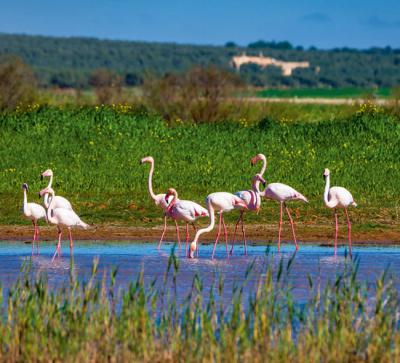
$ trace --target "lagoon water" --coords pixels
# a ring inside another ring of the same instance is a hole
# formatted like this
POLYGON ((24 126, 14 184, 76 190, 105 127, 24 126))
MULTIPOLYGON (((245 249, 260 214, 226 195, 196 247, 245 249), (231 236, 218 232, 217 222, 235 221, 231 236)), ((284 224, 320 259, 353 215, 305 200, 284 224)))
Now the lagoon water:
MULTIPOLYGON (((225 282, 222 297, 226 302, 230 301, 233 286, 244 281, 247 269, 250 263, 255 262, 243 292, 250 295, 262 279, 269 265, 276 275, 282 259, 285 282, 290 285, 295 299, 299 303, 306 302, 310 292, 308 276, 312 278, 315 283, 323 285, 330 281, 334 281, 336 276, 344 271, 348 264, 355 263, 354 258, 359 264, 358 279, 368 282, 372 285, 387 267, 394 277, 396 287, 400 292, 400 247, 382 247, 378 246, 353 248, 353 262, 348 258, 344 247, 338 249, 338 257, 333 257, 333 248, 314 245, 303 245, 296 254, 290 267, 290 273, 286 275, 286 267, 294 252, 294 246, 284 244, 278 254, 276 246, 249 246, 246 257, 242 246, 236 246, 233 257, 226 258, 225 246, 221 244, 217 248, 216 259, 210 260, 212 245, 201 245, 199 258, 192 260, 185 258, 182 250, 176 248, 175 252, 179 261, 179 268, 177 276, 177 286, 178 300, 183 299, 191 288, 194 275, 198 274, 201 278, 206 292, 219 275, 225 282)), ((104 273, 108 274, 117 266, 116 289, 123 289, 136 279, 143 269, 145 282, 150 284, 155 278, 160 286, 167 268, 168 261, 173 245, 165 243, 159 251, 156 244, 150 243, 120 242, 105 241, 84 242, 76 241, 74 248, 74 260, 73 271, 79 280, 88 280, 91 274, 93 259, 98 257, 99 265, 97 279, 102 279, 104 273)), ((0 242, 0 282, 5 294, 21 274, 21 266, 30 262, 30 274, 46 274, 51 288, 58 288, 69 283, 71 268, 68 243, 64 242, 62 257, 50 262, 55 248, 54 243, 41 243, 40 255, 31 257, 31 245, 20 242, 0 242)))

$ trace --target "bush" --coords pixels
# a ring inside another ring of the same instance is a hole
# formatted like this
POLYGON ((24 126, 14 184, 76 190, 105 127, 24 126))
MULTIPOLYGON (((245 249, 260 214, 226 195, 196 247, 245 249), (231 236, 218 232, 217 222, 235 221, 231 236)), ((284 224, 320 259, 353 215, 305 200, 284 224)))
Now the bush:
POLYGON ((122 86, 123 85, 122 78, 118 75, 106 69, 97 69, 92 75, 90 79, 90 83, 94 90, 97 100, 98 104, 110 104, 123 103, 122 86))
POLYGON ((16 57, 9 57, 0 61, 0 110, 12 110, 20 106, 22 107, 35 102, 37 98, 36 80, 30 67, 27 65, 20 59, 16 57))
POLYGON ((213 122, 227 118, 226 108, 223 107, 223 99, 231 94, 232 90, 240 85, 240 81, 235 75, 212 66, 205 67, 197 66, 190 70, 185 74, 180 75, 172 74, 168 74, 160 79, 151 78, 146 80, 144 87, 144 92, 145 102, 152 108, 163 116, 166 120, 171 121, 175 119, 191 120, 197 123, 204 122, 213 122))

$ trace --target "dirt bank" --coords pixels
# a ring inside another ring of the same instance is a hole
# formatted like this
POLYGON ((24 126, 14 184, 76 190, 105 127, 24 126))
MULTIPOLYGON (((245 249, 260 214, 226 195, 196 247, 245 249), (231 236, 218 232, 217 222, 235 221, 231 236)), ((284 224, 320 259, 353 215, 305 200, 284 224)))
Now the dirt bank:
MULTIPOLYGON (((138 227, 112 224, 94 226, 87 230, 75 230, 73 233, 74 239, 81 240, 106 240, 117 241, 121 240, 144 241, 148 241, 153 242, 158 241, 162 231, 162 227, 138 227)), ((398 226, 382 227, 376 227, 368 231, 358 230, 356 225, 353 231, 353 243, 358 244, 400 244, 400 229, 398 226)), ((297 236, 301 243, 310 243, 333 244, 333 230, 332 225, 308 225, 299 224, 296 226, 297 236)), ((257 243, 268 243, 277 240, 277 225, 250 225, 246 227, 247 240, 257 243)), ((33 230, 31 226, 10 225, 4 226, 0 226, 0 240, 31 241, 33 230)), ((56 240, 57 232, 55 227, 47 226, 40 228, 40 240, 51 241, 56 240)), ((166 241, 171 241, 175 240, 175 228, 169 227, 165 237, 166 241)), ((347 242, 347 230, 344 226, 340 231, 339 242, 347 242)), ((215 231, 202 236, 201 241, 207 242, 212 241, 215 236, 215 231)), ((291 232, 287 225, 283 230, 283 240, 291 240, 291 232)), ((229 238, 231 238, 234 226, 230 225, 228 228, 229 238)), ((182 241, 185 237, 185 232, 183 226, 180 230, 182 241)), ((194 236, 193 228, 190 231, 191 240, 194 236)), ((62 239, 68 239, 66 230, 62 239)))

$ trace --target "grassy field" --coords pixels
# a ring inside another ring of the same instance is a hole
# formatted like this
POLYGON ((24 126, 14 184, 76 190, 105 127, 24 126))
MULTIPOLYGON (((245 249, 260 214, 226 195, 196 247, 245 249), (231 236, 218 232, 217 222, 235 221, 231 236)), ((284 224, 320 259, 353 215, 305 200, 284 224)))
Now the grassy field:
POLYGON ((258 97, 277 98, 295 98, 293 97, 302 98, 350 98, 361 99, 373 97, 380 98, 387 98, 391 96, 391 90, 388 88, 368 89, 354 88, 348 88, 326 89, 328 88, 320 89, 314 88, 312 89, 269 89, 263 90, 257 93, 258 97))
MULTIPOLYGON (((216 191, 236 191, 250 188, 252 177, 262 166, 251 167, 249 158, 262 151, 266 156, 269 164, 265 175, 267 182, 279 181, 291 185, 309 198, 310 204, 291 203, 297 220, 309 224, 331 220, 331 212, 323 207, 322 197, 324 186, 322 174, 325 167, 330 167, 332 184, 344 186, 351 191, 360 208, 350 211, 356 228, 388 227, 399 222, 400 138, 399 120, 373 105, 364 105, 354 114, 346 118, 313 122, 266 118, 261 122, 249 124, 244 121, 213 124, 186 124, 179 120, 170 127, 159 118, 125 106, 111 107, 33 107, 29 110, 0 115, 0 224, 17 224, 28 223, 21 218, 22 183, 26 182, 30 185, 29 200, 38 201, 37 192, 47 184, 39 179, 40 173, 50 167, 54 172, 56 193, 68 197, 84 220, 90 223, 105 223, 114 222, 148 226, 159 224, 162 218, 161 211, 150 200, 147 189, 148 165, 138 165, 141 157, 152 154, 156 161, 154 184, 156 193, 164 192, 172 186, 178 190, 180 198, 203 202, 206 195, 216 191)), ((263 204, 261 214, 248 216, 246 220, 260 223, 275 222, 278 215, 278 205, 271 202, 263 204)), ((227 220, 237 218, 233 212, 227 220)))
POLYGON ((206 284, 200 276, 196 275, 189 290, 181 303, 177 299, 179 261, 172 254, 165 275, 157 283, 145 284, 142 276, 133 277, 129 287, 118 291, 114 285, 117 270, 111 270, 109 276, 97 277, 97 262, 93 266, 93 274, 89 281, 78 283, 75 273, 71 272, 70 283, 52 292, 44 276, 31 277, 28 270, 9 291, 7 300, 0 303, 4 308, 0 317, 0 360, 6 362, 126 362, 237 362, 395 362, 400 360, 400 336, 398 320, 400 309, 397 291, 389 274, 385 272, 374 284, 360 283, 357 277, 357 263, 349 264, 343 273, 332 277, 332 281, 322 288, 318 281, 309 280, 309 300, 301 305, 295 303, 288 280, 293 259, 279 265, 276 271, 272 271, 267 262, 263 275, 248 300, 243 297, 243 289, 252 274, 252 266, 248 267, 243 284, 234 284, 231 301, 225 303, 220 297, 225 288, 223 280, 216 275, 214 281, 206 284))

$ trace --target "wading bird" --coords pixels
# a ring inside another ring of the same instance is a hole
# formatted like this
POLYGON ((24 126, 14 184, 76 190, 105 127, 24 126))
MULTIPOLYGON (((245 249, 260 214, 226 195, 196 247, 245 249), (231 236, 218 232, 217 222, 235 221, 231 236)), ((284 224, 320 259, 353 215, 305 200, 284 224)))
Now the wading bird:
MULTIPOLYGON (((256 174, 252 179, 252 190, 242 191, 236 192, 235 195, 242 199, 245 203, 248 210, 255 211, 258 213, 261 205, 261 199, 259 187, 260 182, 264 184, 264 188, 266 183, 264 179, 260 174, 256 174)), ((244 241, 245 250, 245 254, 247 254, 247 244, 244 225, 243 220, 244 209, 241 209, 240 214, 235 227, 235 230, 230 252, 232 255, 234 247, 234 244, 236 240, 236 235, 239 222, 241 222, 242 232, 243 237, 244 241)))
MULTIPOLYGON (((164 227, 158 246, 158 250, 161 245, 167 228, 168 206, 170 202, 172 197, 165 199, 166 194, 155 194, 153 190, 152 181, 154 170, 154 158, 150 156, 146 157, 142 158, 140 164, 146 163, 150 163, 151 167, 150 168, 148 182, 148 189, 151 197, 154 201, 156 205, 161 207, 164 212, 164 227)), ((177 233, 178 243, 180 247, 180 238, 178 225, 175 219, 175 225, 177 233)))
MULTIPOLYGON (((45 206, 48 209, 51 202, 53 202, 53 203, 54 208, 63 208, 72 210, 72 206, 70 202, 65 198, 61 196, 54 196, 54 202, 49 195, 49 193, 45 193, 43 201, 45 206)), ((50 169, 48 169, 42 173, 41 176, 42 181, 44 177, 50 177, 50 179, 47 188, 52 188, 53 176, 53 171, 50 169)))
MULTIPOLYGON (((280 183, 272 183, 268 184, 264 191, 259 194, 267 199, 272 199, 280 202, 280 218, 278 232, 278 251, 280 251, 281 237, 283 210, 284 206, 289 218, 290 222, 295 245, 297 251, 299 247, 296 239, 294 223, 289 210, 286 204, 287 201, 296 200, 301 200, 305 202, 308 202, 307 198, 288 185, 280 183)), ((259 160, 263 161, 263 166, 261 172, 264 172, 266 168, 266 157, 262 154, 258 154, 250 160, 253 165, 259 160)))
POLYGON ((189 258, 194 258, 194 253, 196 250, 199 237, 204 233, 209 232, 214 228, 215 222, 215 211, 218 211, 220 213, 218 233, 217 234, 212 253, 212 259, 214 258, 215 250, 220 236, 221 230, 221 225, 223 225, 225 237, 226 251, 229 258, 228 245, 227 239, 228 239, 226 227, 222 213, 230 211, 234 209, 247 209, 247 205, 242 199, 235 195, 227 192, 217 192, 211 194, 207 196, 206 201, 206 207, 208 211, 210 220, 210 224, 205 228, 198 230, 193 241, 190 246, 189 258))
POLYGON ((62 227, 67 227, 69 232, 70 248, 70 254, 72 257, 73 249, 73 244, 71 228, 76 226, 86 229, 90 227, 81 220, 79 216, 72 210, 63 208, 55 207, 55 194, 53 189, 47 187, 40 191, 40 196, 44 196, 48 192, 51 196, 51 201, 49 207, 47 211, 47 220, 51 223, 57 225, 58 233, 58 243, 55 252, 53 256, 52 261, 54 261, 56 255, 61 256, 61 247, 62 227))
POLYGON ((186 236, 185 251, 185 255, 187 255, 187 247, 189 240, 189 229, 188 224, 191 223, 196 233, 196 228, 194 222, 200 217, 208 217, 209 215, 207 209, 192 201, 186 200, 182 200, 178 199, 178 195, 177 191, 173 188, 169 188, 165 196, 165 201, 169 200, 170 195, 173 197, 168 206, 167 213, 168 216, 176 221, 177 220, 182 220, 186 222, 186 236))
POLYGON ((347 208, 351 205, 357 208, 357 205, 354 200, 350 192, 346 189, 342 187, 334 186, 330 188, 330 170, 325 168, 323 176, 326 182, 324 193, 324 202, 327 208, 334 208, 335 228, 334 255, 338 254, 337 253, 337 248, 338 226, 337 208, 344 208, 348 224, 348 230, 349 252, 351 257, 352 252, 351 231, 351 223, 349 217, 347 208))
POLYGON ((23 206, 23 214, 26 218, 31 220, 34 227, 34 232, 32 244, 32 256, 34 253, 34 245, 36 241, 37 253, 39 255, 39 244, 38 240, 39 236, 39 229, 37 225, 37 220, 44 218, 47 222, 46 216, 46 212, 44 208, 40 205, 36 203, 27 203, 27 196, 28 186, 25 182, 22 187, 24 193, 23 206))

